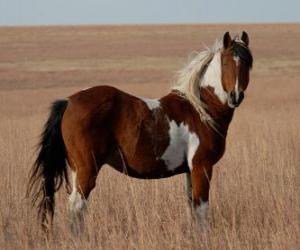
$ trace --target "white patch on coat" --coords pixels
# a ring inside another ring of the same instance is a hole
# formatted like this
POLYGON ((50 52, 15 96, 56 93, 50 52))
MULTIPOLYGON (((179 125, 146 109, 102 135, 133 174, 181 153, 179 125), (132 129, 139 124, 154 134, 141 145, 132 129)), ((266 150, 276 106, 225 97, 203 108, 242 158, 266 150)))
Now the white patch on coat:
POLYGON ((221 52, 217 52, 214 56, 207 69, 204 75, 203 76, 201 87, 212 87, 214 90, 215 95, 219 98, 219 99, 224 105, 227 101, 227 93, 224 89, 222 83, 221 61, 221 52))
POLYGON ((153 110, 159 107, 160 107, 160 101, 157 99, 153 99, 141 97, 139 98, 143 101, 144 101, 150 110, 153 110))
POLYGON ((199 145, 199 140, 198 136, 194 133, 190 133, 188 141, 188 145, 187 156, 188 163, 190 170, 191 172, 193 167, 192 162, 193 158, 199 145))
POLYGON ((207 219, 208 209, 208 200, 207 202, 201 201, 199 207, 198 205, 195 209, 197 215, 201 222, 202 222, 207 219))
POLYGON ((174 120, 173 120, 169 122, 169 136, 170 140, 169 145, 163 154, 160 158, 164 161, 166 165, 169 170, 174 171, 177 167, 181 166, 186 158, 187 158, 190 170, 192 170, 192 160, 199 145, 199 140, 198 136, 194 133, 189 131, 188 125, 183 124, 185 123, 181 123, 178 126, 174 120))

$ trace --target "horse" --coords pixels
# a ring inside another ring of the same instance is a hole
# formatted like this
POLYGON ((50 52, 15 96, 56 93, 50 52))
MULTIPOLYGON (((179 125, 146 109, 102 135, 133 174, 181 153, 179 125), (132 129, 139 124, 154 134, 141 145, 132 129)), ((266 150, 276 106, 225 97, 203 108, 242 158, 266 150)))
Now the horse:
POLYGON ((65 99, 57 100, 52 104, 50 114, 41 136, 36 160, 32 168, 28 188, 28 194, 37 208, 43 231, 50 231, 53 221, 55 202, 55 194, 64 182, 69 186, 68 171, 71 175, 72 189, 69 198, 69 207, 73 231, 80 232, 84 224, 84 213, 90 193, 95 186, 97 176, 103 165, 107 164, 117 171, 132 177, 144 179, 158 179, 185 173, 187 200, 199 221, 206 220, 208 208, 210 182, 214 166, 224 154, 227 131, 235 110, 242 102, 248 85, 253 59, 249 44, 248 34, 244 31, 232 39, 228 31, 210 48, 196 54, 192 60, 179 72, 177 81, 168 94, 158 99, 152 99, 134 96, 111 86, 98 86, 77 92, 65 99))

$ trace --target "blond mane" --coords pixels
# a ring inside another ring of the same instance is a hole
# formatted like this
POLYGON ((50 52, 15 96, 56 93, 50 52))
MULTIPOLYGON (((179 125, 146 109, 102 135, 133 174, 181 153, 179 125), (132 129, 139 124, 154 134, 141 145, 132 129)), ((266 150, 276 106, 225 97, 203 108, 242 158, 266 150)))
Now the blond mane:
POLYGON ((201 86, 203 77, 209 64, 217 52, 220 52, 223 46, 220 41, 216 41, 216 42, 211 48, 207 48, 203 51, 196 54, 193 58, 183 69, 178 72, 178 78, 172 89, 178 91, 192 104, 199 114, 202 121, 206 122, 215 128, 215 123, 211 117, 206 111, 206 105, 201 101, 200 90, 199 92, 201 86))

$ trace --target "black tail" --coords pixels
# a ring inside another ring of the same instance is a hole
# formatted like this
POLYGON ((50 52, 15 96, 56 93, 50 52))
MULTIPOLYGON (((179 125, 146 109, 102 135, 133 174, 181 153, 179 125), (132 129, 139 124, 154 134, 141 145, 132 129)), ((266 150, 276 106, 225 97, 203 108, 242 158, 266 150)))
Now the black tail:
POLYGON ((45 125, 38 147, 38 156, 33 166, 29 182, 27 194, 28 196, 32 195, 32 203, 38 207, 38 214, 42 224, 43 229, 47 231, 50 224, 51 226, 54 213, 55 201, 55 192, 62 186, 64 179, 68 185, 69 184, 66 164, 66 152, 61 131, 61 124, 62 118, 67 106, 68 102, 67 100, 58 100, 51 105, 51 112, 47 122, 45 125))

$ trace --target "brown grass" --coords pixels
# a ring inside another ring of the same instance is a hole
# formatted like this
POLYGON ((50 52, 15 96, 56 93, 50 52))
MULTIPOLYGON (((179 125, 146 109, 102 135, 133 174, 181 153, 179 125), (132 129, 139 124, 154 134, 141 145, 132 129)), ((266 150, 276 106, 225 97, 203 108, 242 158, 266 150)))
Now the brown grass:
POLYGON ((133 26, 13 28, 0 28, 0 164, 1 170, 0 193, 0 249, 39 249, 49 247, 53 249, 285 249, 295 249, 299 246, 300 224, 299 220, 300 210, 299 180, 300 144, 299 90, 300 74, 300 25, 256 25, 240 26, 215 25, 197 26, 133 26), (36 210, 32 209, 25 198, 27 175, 35 155, 34 148, 47 114, 47 107, 51 101, 68 95, 82 88, 93 85, 107 83, 136 94, 152 97, 167 93, 174 71, 179 69, 191 51, 201 49, 201 42, 210 44, 227 29, 235 31, 245 29, 249 32, 255 60, 252 78, 245 101, 237 111, 230 128, 225 155, 215 167, 212 183, 210 209, 210 222, 206 230, 200 230, 193 222, 188 212, 183 187, 184 175, 162 180, 145 181, 128 178, 106 167, 101 172, 89 202, 86 232, 78 239, 70 234, 67 224, 67 196, 64 190, 58 193, 53 239, 46 244, 41 235, 36 219, 36 210))

